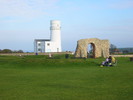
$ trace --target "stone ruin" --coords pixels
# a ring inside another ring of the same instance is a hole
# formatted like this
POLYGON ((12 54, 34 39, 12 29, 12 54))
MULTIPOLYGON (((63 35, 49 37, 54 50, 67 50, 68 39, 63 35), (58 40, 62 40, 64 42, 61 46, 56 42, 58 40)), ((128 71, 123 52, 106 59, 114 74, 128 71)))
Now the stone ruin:
POLYGON ((109 40, 102 40, 95 38, 91 38, 89 39, 82 39, 77 41, 77 47, 75 53, 75 57, 78 58, 87 58, 88 56, 87 52, 88 50, 88 46, 90 43, 93 47, 93 58, 104 57, 104 58, 109 57, 109 49, 110 47, 109 40))

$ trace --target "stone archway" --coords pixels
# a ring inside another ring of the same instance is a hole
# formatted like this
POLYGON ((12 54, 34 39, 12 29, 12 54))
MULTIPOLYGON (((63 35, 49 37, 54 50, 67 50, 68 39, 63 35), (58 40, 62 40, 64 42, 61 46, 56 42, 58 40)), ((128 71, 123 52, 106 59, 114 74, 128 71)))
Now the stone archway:
POLYGON ((94 46, 94 50, 95 48, 94 53, 94 58, 103 57, 108 57, 109 55, 109 41, 107 40, 102 40, 95 38, 92 38, 88 39, 84 39, 78 40, 77 45, 76 52, 75 53, 75 57, 82 58, 87 58, 87 51, 88 47, 87 49, 88 44, 93 44, 94 46))
POLYGON ((93 43, 89 43, 88 46, 89 46, 90 44, 91 48, 88 47, 87 49, 88 49, 87 52, 87 58, 95 58, 95 44, 93 43))

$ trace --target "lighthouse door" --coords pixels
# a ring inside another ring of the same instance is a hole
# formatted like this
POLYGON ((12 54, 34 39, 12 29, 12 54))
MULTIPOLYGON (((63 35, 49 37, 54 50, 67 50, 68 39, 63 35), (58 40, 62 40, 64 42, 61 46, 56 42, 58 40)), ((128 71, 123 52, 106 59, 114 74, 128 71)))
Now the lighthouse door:
POLYGON ((59 52, 59 48, 57 48, 57 52, 59 52))

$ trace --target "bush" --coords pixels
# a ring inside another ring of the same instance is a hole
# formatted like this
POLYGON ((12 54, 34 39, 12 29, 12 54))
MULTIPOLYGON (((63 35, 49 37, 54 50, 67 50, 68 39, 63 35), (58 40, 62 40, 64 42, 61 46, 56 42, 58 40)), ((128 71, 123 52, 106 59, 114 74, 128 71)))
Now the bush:
POLYGON ((1 50, 0 53, 11 53, 13 52, 9 49, 3 49, 5 50, 1 50))

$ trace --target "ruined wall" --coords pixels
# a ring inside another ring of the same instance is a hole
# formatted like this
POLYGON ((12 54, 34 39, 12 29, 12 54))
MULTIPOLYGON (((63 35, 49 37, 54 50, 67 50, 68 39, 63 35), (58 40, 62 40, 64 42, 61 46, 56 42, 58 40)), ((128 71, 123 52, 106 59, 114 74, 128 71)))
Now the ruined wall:
POLYGON ((95 38, 91 38, 89 39, 84 39, 78 40, 77 45, 77 47, 75 53, 75 57, 87 58, 87 54, 88 46, 89 44, 93 44, 94 48, 94 58, 103 57, 108 57, 109 55, 109 41, 107 40, 102 40, 95 38))

